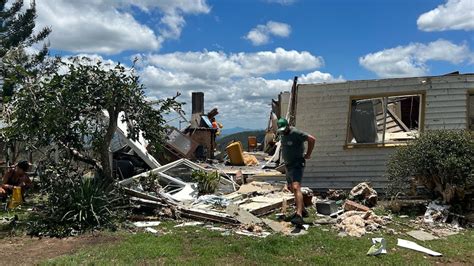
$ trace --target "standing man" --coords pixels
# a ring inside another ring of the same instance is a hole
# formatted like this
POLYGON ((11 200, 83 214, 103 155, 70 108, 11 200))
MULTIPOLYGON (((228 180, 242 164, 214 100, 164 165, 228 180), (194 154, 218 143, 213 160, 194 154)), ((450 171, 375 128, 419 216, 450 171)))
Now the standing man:
POLYGON ((291 222, 298 227, 301 228, 303 224, 303 217, 308 215, 304 208, 303 197, 301 190, 301 184, 306 160, 311 158, 311 156, 315 143, 315 137, 308 134, 293 127, 290 127, 288 122, 285 118, 280 118, 277 123, 278 127, 278 132, 281 136, 282 153, 286 166, 286 174, 288 189, 294 193, 296 205, 296 213, 291 217, 291 222), (304 143, 308 142, 306 153, 304 143))

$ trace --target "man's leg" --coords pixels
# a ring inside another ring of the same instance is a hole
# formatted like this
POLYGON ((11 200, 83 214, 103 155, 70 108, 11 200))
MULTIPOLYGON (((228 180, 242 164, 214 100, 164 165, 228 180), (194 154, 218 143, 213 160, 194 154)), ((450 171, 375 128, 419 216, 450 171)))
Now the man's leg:
POLYGON ((304 207, 303 199, 303 195, 301 191, 301 186, 300 182, 293 182, 292 185, 292 190, 294 194, 295 198, 296 210, 296 214, 300 216, 304 215, 303 214, 303 205, 304 207))

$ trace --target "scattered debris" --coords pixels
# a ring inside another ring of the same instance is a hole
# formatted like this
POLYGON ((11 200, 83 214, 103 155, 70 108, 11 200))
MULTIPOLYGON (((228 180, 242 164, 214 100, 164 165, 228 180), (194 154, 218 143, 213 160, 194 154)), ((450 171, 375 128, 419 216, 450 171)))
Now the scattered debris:
POLYGON ((406 233, 408 235, 418 240, 425 241, 434 240, 439 238, 427 232, 420 230, 414 230, 406 233))
POLYGON ((230 200, 224 197, 215 195, 202 195, 204 196, 200 196, 193 204, 207 204, 211 205, 225 208, 225 207, 229 206, 230 202, 230 200))
POLYGON ((371 207, 375 206, 377 203, 378 197, 377 193, 372 187, 370 183, 366 182, 361 182, 363 183, 360 183, 351 190, 349 195, 349 199, 358 201, 362 202, 365 206, 371 207))
POLYGON ((339 211, 330 214, 329 216, 332 218, 336 218, 344 212, 344 210, 337 210, 339 211))
POLYGON ((426 223, 431 224, 438 221, 445 222, 447 221, 450 207, 449 205, 441 205, 434 201, 428 204, 423 220, 426 223))
POLYGON ((137 222, 134 222, 133 225, 137 227, 152 227, 160 225, 162 223, 159 221, 141 221, 137 222))
POLYGON ((252 236, 256 237, 265 238, 272 234, 269 232, 265 232, 257 233, 244 230, 239 230, 235 232, 237 234, 247 236, 252 236))
POLYGON ((253 182, 246 184, 241 185, 238 191, 240 193, 245 193, 243 194, 252 193, 258 193, 262 194, 278 190, 273 186, 267 182, 263 182, 253 181, 253 182))
POLYGON ((335 224, 337 223, 337 219, 333 218, 320 218, 322 219, 318 219, 313 222, 315 224, 325 225, 328 224, 335 224))
POLYGON ((226 213, 233 217, 241 223, 244 224, 258 224, 262 222, 261 219, 255 216, 249 212, 241 208, 234 204, 230 204, 226 209, 226 213))
POLYGON ((338 208, 335 201, 331 200, 325 200, 321 201, 317 201, 316 204, 316 209, 318 213, 325 215, 330 215, 337 212, 338 210, 338 208))
POLYGON ((361 204, 358 203, 351 200, 346 200, 343 207, 345 211, 361 211, 366 212, 370 210, 370 208, 361 204))
POLYGON ((344 213, 338 217, 336 227, 350 236, 359 237, 363 236, 366 232, 371 231, 376 231, 379 229, 384 227, 392 218, 386 216, 382 217, 376 215, 371 211, 364 212, 358 211, 349 211, 344 213))
POLYGON ((176 228, 183 227, 192 226, 196 226, 203 225, 203 222, 193 221, 195 222, 187 222, 179 224, 174 226, 176 228))
POLYGON ((330 200, 336 200, 334 201, 342 200, 346 198, 346 196, 343 190, 341 190, 329 189, 326 195, 326 198, 330 200))
POLYGON ((387 252, 386 247, 387 249, 386 240, 383 238, 372 238, 371 240, 373 245, 370 248, 367 253, 367 255, 376 256, 382 254, 386 254, 387 252))
POLYGON ((147 232, 154 234, 158 234, 158 230, 154 229, 150 227, 146 227, 144 230, 147 232))
POLYGON ((262 221, 269 227, 274 231, 280 233, 287 235, 290 233, 291 233, 291 224, 288 222, 280 221, 276 221, 265 218, 263 218, 262 221))
POLYGON ((442 256, 442 254, 429 249, 421 246, 414 242, 402 239, 398 239, 397 246, 398 246, 421 252, 425 253, 432 256, 442 256))

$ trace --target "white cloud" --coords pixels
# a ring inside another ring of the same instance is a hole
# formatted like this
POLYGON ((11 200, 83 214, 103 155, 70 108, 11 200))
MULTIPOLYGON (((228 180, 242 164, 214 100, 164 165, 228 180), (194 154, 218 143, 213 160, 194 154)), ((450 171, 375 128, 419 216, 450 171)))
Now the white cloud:
POLYGON ((252 42, 253 45, 261 45, 265 44, 269 42, 271 36, 286 37, 290 36, 291 30, 291 26, 287 24, 279 22, 272 21, 268 21, 265 25, 258 25, 254 28, 250 30, 244 38, 252 42))
POLYGON ((298 79, 299 84, 300 83, 307 83, 305 84, 314 83, 328 83, 343 82, 346 80, 341 76, 337 77, 337 78, 328 73, 324 73, 319 71, 315 71, 306 74, 302 74, 298 79))
POLYGON ((273 51, 264 51, 253 53, 233 53, 227 54, 223 52, 210 51, 196 52, 177 52, 165 54, 153 54, 144 57, 144 63, 175 71, 184 72, 194 77, 201 78, 217 78, 222 76, 229 77, 239 77, 256 76, 287 71, 298 71, 317 68, 321 67, 324 63, 322 58, 305 51, 286 50, 282 48, 277 48, 273 51))
POLYGON ((274 3, 282 5, 291 5, 298 1, 296 0, 265 0, 265 2, 270 3, 274 3))
POLYGON ((444 5, 440 5, 436 8, 419 16, 417 23, 419 29, 425 31, 433 31, 456 30, 474 30, 474 0, 448 0, 444 5))
POLYGON ((93 1, 79 0, 74 1, 60 0, 44 0, 37 2, 38 18, 37 23, 39 28, 50 26, 53 30, 49 37, 52 48, 66 51, 86 53, 116 54, 126 50, 149 51, 158 50, 165 39, 171 38, 178 39, 185 24, 184 14, 196 14, 209 13, 210 9, 205 0, 177 0, 173 1, 165 0, 97 0, 93 1), (136 7, 146 13, 156 9, 162 16, 158 29, 160 36, 148 26, 141 23, 134 17, 132 7, 136 7))
POLYGON ((406 46, 400 46, 393 48, 380 51, 375 53, 371 53, 359 58, 359 62, 362 66, 371 71, 376 73, 380 77, 402 77, 427 75, 429 72, 429 68, 426 63, 429 61, 445 61, 454 64, 459 64, 465 62, 472 63, 474 59, 474 55, 470 50, 467 44, 455 44, 443 39, 438 40, 427 44, 417 43, 412 43, 406 46))
MULTIPOLYGON (((276 97, 279 92, 290 90, 292 83, 292 79, 273 79, 265 78, 265 75, 289 71, 305 72, 322 67, 323 59, 308 52, 290 51, 279 48, 274 51, 265 51, 254 53, 226 53, 212 51, 142 55, 140 67, 140 77, 148 89, 147 93, 150 97, 159 98, 173 95, 179 90, 183 95, 180 100, 189 103, 191 92, 196 91, 205 91, 205 103, 206 111, 217 106, 220 111, 219 120, 223 121, 225 125, 242 125, 253 128, 264 128, 269 114, 271 99, 276 97)), ((316 71, 301 75, 300 82, 306 83, 323 82, 334 82, 343 81, 342 77, 334 77, 330 74, 316 71)), ((191 108, 188 104, 186 108, 191 108)))

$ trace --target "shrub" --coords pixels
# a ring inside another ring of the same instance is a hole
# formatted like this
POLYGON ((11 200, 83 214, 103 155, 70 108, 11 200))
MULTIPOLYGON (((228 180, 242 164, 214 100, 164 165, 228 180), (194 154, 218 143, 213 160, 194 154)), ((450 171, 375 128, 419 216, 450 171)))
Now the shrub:
POLYGON ((442 196, 444 202, 450 202, 455 199, 462 199, 465 189, 473 185, 474 161, 474 137, 470 132, 462 130, 437 130, 423 133, 415 140, 411 142, 406 146, 398 148, 391 157, 387 165, 387 176, 390 182, 387 191, 389 195, 393 195, 405 192, 409 190, 413 179, 419 184, 423 185, 436 196, 442 196))
POLYGON ((62 237, 82 233, 88 230, 111 228, 115 228, 115 222, 125 212, 119 211, 126 203, 117 188, 112 185, 105 183, 103 178, 99 178, 89 175, 78 169, 74 169, 69 163, 61 163, 56 165, 53 164, 46 168, 42 176, 42 185, 41 192, 47 196, 47 200, 45 205, 39 209, 37 220, 30 223, 30 234, 40 236, 44 235, 58 237, 62 237))
POLYGON ((217 171, 215 172, 208 172, 201 170, 197 170, 192 172, 192 177, 198 184, 198 190, 200 194, 211 194, 215 192, 219 184, 220 178, 220 176, 217 171))

